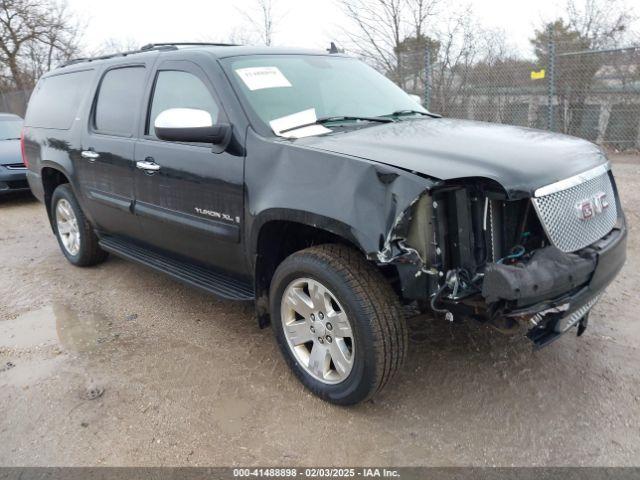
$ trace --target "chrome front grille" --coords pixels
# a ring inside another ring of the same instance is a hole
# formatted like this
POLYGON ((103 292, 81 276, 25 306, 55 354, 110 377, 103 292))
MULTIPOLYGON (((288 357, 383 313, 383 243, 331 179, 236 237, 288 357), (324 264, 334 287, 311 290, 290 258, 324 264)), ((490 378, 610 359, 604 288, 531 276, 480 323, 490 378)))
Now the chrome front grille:
POLYGON ((615 195, 607 167, 601 166, 593 170, 577 176, 540 189, 536 192, 536 196, 532 200, 542 225, 551 243, 563 252, 572 252, 588 246, 601 238, 611 231, 615 224, 618 216, 615 195), (608 205, 604 208, 595 207, 590 218, 581 218, 581 205, 603 195, 608 205))

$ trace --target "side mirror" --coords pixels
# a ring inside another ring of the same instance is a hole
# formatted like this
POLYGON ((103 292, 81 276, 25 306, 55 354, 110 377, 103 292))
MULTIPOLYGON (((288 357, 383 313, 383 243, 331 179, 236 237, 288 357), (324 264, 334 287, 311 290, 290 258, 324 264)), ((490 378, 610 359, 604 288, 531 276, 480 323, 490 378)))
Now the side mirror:
POLYGON ((156 118, 154 124, 154 130, 157 137, 161 140, 183 142, 196 142, 218 144, 222 144, 229 141, 231 132, 231 126, 227 124, 220 124, 214 125, 211 115, 206 111, 197 109, 185 108, 173 108, 161 112, 156 118))

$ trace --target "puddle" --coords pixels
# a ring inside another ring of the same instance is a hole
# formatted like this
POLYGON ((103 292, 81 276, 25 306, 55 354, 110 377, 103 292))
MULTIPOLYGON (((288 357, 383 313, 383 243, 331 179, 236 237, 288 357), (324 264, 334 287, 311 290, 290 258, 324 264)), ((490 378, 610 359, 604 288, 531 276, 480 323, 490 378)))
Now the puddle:
POLYGON ((102 315, 78 313, 63 304, 55 303, 49 306, 23 314, 13 320, 0 322, 0 348, 13 348, 24 349, 43 346, 52 346, 59 345, 65 350, 78 353, 92 350, 100 346, 108 337, 108 319, 102 315))

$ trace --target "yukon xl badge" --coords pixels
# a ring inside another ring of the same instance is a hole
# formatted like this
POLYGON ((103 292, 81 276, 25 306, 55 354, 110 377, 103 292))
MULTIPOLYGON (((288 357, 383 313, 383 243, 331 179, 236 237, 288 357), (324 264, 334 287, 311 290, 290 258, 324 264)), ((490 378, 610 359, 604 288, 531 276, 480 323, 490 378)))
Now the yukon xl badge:
POLYGON ((585 221, 593 218, 601 213, 610 206, 605 192, 599 192, 590 198, 581 201, 576 204, 576 210, 579 219, 585 221))
POLYGON ((230 215, 228 214, 201 208, 195 207, 194 209, 198 214, 203 215, 230 222, 240 223, 240 219, 239 216, 236 216, 235 219, 230 215))

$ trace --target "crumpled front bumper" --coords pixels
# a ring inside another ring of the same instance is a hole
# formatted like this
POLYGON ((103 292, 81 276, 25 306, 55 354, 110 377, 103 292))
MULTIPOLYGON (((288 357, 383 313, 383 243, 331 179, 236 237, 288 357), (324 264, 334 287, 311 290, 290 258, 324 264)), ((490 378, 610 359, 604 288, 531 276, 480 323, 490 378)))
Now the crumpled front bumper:
POLYGON ((546 346, 576 325, 581 326, 579 333, 585 329, 589 311, 593 307, 604 290, 613 280, 625 263, 626 255, 627 230, 623 221, 607 235, 597 242, 581 251, 580 255, 585 258, 592 259, 595 265, 586 284, 559 295, 549 300, 543 300, 505 312, 505 317, 515 320, 530 327, 527 334, 537 347, 546 346))

